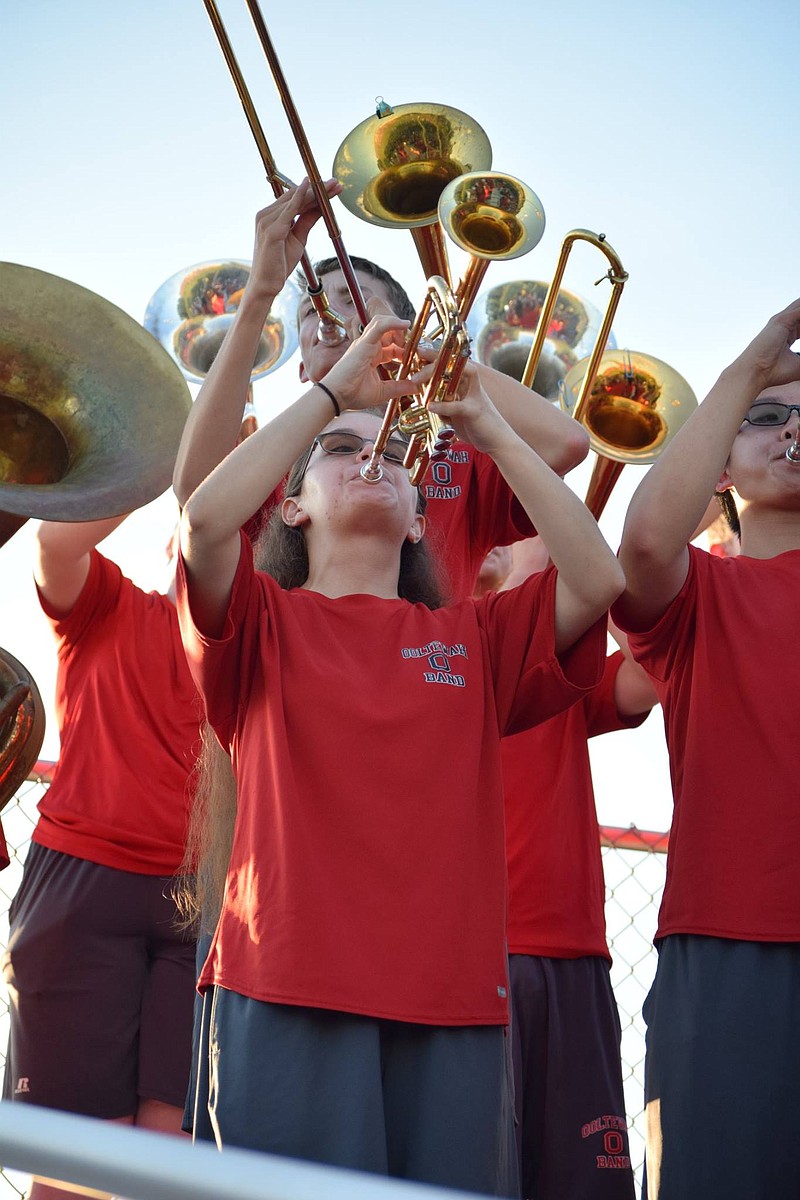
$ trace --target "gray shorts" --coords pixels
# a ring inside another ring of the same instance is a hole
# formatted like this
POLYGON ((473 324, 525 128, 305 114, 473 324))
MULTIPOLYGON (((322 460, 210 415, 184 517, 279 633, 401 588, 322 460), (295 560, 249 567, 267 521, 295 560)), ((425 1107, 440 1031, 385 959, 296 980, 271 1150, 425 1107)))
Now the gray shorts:
POLYGON ((800 943, 767 943, 672 933, 660 941, 657 974, 642 1011, 648 1028, 645 1085, 648 1108, 647 1138, 648 1180, 660 1174, 659 1200, 683 1200, 687 1197, 736 1200, 800 1197, 800 1021, 800 943))
POLYGON ((502 1026, 440 1027, 390 1021, 353 1014, 266 1003, 217 987, 206 992, 202 1052, 208 1059, 207 1111, 219 1146, 232 1145, 485 1194, 519 1196, 513 1125, 513 1088, 508 1034, 502 1026))

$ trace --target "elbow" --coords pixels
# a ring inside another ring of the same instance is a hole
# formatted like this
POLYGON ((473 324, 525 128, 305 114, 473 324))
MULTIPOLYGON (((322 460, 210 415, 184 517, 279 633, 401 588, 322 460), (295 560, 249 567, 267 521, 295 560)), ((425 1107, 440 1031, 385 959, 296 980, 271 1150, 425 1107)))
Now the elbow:
POLYGON ((587 457, 590 447, 589 434, 583 426, 570 418, 569 424, 560 443, 559 452, 556 462, 552 464, 555 471, 562 476, 581 464, 587 457))
POLYGON ((188 497, 182 509, 180 528, 181 547, 185 555, 188 547, 195 546, 204 541, 212 541, 214 536, 213 510, 206 503, 200 489, 188 497))
POLYGON ((625 526, 619 552, 620 561, 625 572, 640 578, 657 573, 671 557, 671 547, 667 546, 662 522, 638 522, 633 523, 628 520, 625 526))
POLYGON ((179 457, 175 465, 172 481, 173 491, 181 508, 185 506, 193 490, 185 468, 184 464, 179 457))
POLYGON ((625 591, 626 581, 623 567, 616 557, 611 556, 604 571, 595 580, 594 596, 597 607, 598 615, 608 610, 625 591))

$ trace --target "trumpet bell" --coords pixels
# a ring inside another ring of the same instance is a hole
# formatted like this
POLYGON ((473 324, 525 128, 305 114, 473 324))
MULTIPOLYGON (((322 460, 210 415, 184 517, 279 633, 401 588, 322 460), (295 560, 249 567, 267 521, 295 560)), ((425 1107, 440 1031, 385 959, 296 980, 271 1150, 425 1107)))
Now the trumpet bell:
MULTIPOLYGON (((154 294, 145 310, 144 327, 159 341, 190 381, 200 382, 204 380, 234 319, 250 273, 250 264, 239 259, 198 264, 170 277, 154 294)), ((289 282, 276 299, 264 325, 250 381, 257 380, 278 369, 297 350, 297 289, 289 282)))
POLYGON ((0 647, 0 810, 4 807, 28 776, 36 761, 42 745, 45 729, 45 711, 36 683, 23 665, 7 651, 0 647))
MULTIPOLYGON (((648 464, 654 461, 697 406, 696 395, 685 379, 669 365, 649 355, 630 351, 607 350, 601 357, 598 372, 587 397, 582 420, 589 434, 591 447, 599 456, 625 464, 648 464)), ((561 406, 570 416, 574 414, 589 358, 578 363, 568 372, 562 387, 561 406)))
POLYGON ((349 211, 372 224, 389 228, 414 228, 436 223, 439 199, 445 187, 457 177, 474 170, 487 170, 491 165, 491 146, 483 128, 461 110, 442 105, 422 103, 400 105, 396 109, 382 103, 375 114, 356 127, 341 144, 334 159, 333 175, 344 186, 339 198, 349 211))
POLYGON ((95 293, 62 278, 19 264, 0 263, 0 545, 30 517, 60 521, 94 520, 127 512, 152 500, 169 486, 180 437, 192 401, 186 383, 167 355, 132 317, 95 293))
MULTIPOLYGON (((538 280, 516 280, 496 285, 479 295, 468 318, 467 327, 473 342, 474 354, 478 361, 518 380, 522 379, 549 285, 538 280)), ((533 381, 533 389, 551 401, 558 401, 561 382, 572 367, 589 353, 601 328, 603 317, 596 307, 573 293, 560 288, 547 332, 543 355, 533 381)), ((611 334, 607 347, 616 348, 616 341, 611 334)))

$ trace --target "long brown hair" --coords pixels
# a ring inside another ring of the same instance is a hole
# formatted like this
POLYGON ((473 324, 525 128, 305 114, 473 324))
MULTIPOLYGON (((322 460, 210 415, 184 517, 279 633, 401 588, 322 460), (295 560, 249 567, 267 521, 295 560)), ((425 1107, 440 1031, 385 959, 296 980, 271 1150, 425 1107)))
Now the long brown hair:
MULTIPOLYGON (((233 841, 237 808, 236 780, 229 755, 219 742, 211 726, 205 721, 201 728, 201 750, 195 765, 194 794, 184 859, 174 891, 181 924, 200 933, 214 931, 220 913, 233 841)), ((309 567, 305 538, 300 529, 286 525, 278 505, 265 523, 254 550, 256 568, 270 575, 286 590, 301 587, 307 579, 309 567)), ((417 542, 404 541, 401 551, 398 584, 399 598, 435 609, 446 603, 448 596, 443 572, 424 538, 417 542)), ((287 477, 284 496, 298 496, 313 444, 296 460, 287 477)), ((417 511, 424 514, 427 500, 418 489, 417 511)))

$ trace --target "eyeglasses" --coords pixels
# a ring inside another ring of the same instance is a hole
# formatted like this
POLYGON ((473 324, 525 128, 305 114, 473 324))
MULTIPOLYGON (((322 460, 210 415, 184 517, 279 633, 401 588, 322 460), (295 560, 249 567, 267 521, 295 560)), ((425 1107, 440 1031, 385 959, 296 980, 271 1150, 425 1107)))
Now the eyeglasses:
MULTIPOLYGON (((374 444, 375 438, 364 438, 352 432, 332 430, 319 434, 314 440, 314 444, 318 445, 323 452, 330 455, 349 456, 360 453, 366 444, 374 444)), ((408 448, 408 443, 399 437, 391 437, 388 441, 381 457, 393 464, 402 465, 408 448)))
POLYGON ((788 421, 792 412, 797 413, 800 417, 800 404, 786 404, 775 401, 765 401, 754 404, 748 411, 744 419, 745 422, 758 427, 777 427, 784 426, 788 421))

